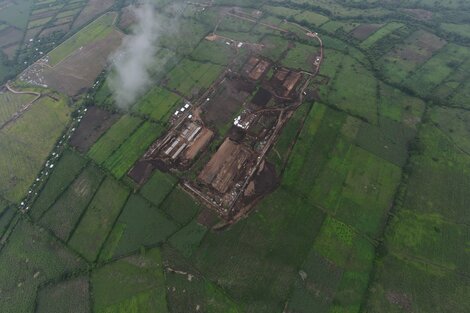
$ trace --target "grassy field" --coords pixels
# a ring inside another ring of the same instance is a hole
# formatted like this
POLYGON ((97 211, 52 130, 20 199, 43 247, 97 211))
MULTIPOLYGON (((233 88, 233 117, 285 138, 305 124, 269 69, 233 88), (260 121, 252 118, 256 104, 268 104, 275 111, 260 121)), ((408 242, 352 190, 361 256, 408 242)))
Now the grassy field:
POLYGON ((372 73, 350 56, 344 56, 338 72, 325 96, 328 102, 347 112, 361 117, 372 123, 377 123, 377 90, 378 82, 372 73))
POLYGON ((391 22, 393 23, 389 23, 381 28, 375 32, 360 44, 361 47, 365 49, 369 48, 375 44, 375 43, 388 35, 403 26, 403 24, 395 22, 391 22))
POLYGON ((259 210, 224 232, 208 232, 199 247, 191 256, 198 268, 211 280, 217 280, 219 284, 235 302, 239 304, 242 312, 281 312, 285 305, 284 299, 288 298, 289 290, 286 286, 290 286, 298 276, 298 269, 308 252, 313 239, 320 229, 324 216, 320 210, 307 204, 298 197, 290 197, 286 191, 281 188, 260 203, 259 210))
POLYGON ((329 18, 326 16, 310 11, 303 11, 303 12, 294 16, 294 20, 300 23, 304 23, 313 24, 313 25, 318 27, 327 22, 328 22, 329 18))
POLYGON ((91 276, 91 287, 93 291, 93 311, 98 313, 119 312, 137 312, 142 313, 161 312, 163 313, 168 312, 165 295, 165 280, 160 252, 158 249, 152 249, 141 254, 124 258, 100 268, 94 271, 91 276))
POLYGON ((26 194, 29 187, 33 182, 50 152, 53 146, 60 136, 69 120, 70 109, 62 97, 58 102, 46 97, 41 99, 17 120, 0 131, 0 145, 2 148, 0 152, 0 177, 6 178, 0 181, 0 195, 9 200, 17 203, 26 194))
POLYGON ((204 40, 195 48, 191 54, 192 58, 198 61, 205 62, 210 62, 224 66, 229 64, 232 59, 235 55, 234 50, 232 49, 222 42, 212 42, 204 40))
POLYGON ((103 164, 115 177, 120 178, 123 176, 142 155, 154 140, 159 136, 162 131, 162 127, 156 124, 149 122, 145 122, 106 160, 103 164))
POLYGON ((470 56, 470 50, 469 48, 452 44, 449 44, 441 50, 418 69, 414 74, 404 81, 404 84, 416 92, 418 95, 423 96, 432 93, 433 90, 456 69, 470 56))
POLYGON ((447 44, 445 40, 431 33, 422 30, 418 30, 413 33, 401 43, 397 45, 384 56, 381 60, 381 70, 388 79, 393 82, 400 83, 420 65, 424 63, 433 56, 435 52, 439 50, 447 44))
POLYGON ((84 313, 89 312, 90 308, 89 293, 89 286, 88 277, 82 276, 71 280, 65 281, 50 285, 40 289, 37 296, 36 312, 41 313, 58 313, 69 312, 84 313))
POLYGON ((169 112, 181 101, 181 98, 175 94, 168 91, 158 86, 151 89, 146 95, 142 97, 136 105, 135 109, 144 114, 157 121, 166 121, 169 117, 169 115, 173 112, 169 112))
POLYGON ((286 56, 282 61, 282 65, 296 69, 303 70, 311 72, 314 71, 312 67, 315 54, 319 53, 318 48, 308 45, 296 43, 294 47, 289 50, 286 56))
POLYGON ((92 146, 88 153, 89 157, 99 164, 101 164, 107 160, 121 145, 138 127, 142 122, 140 119, 129 115, 124 115, 92 146))
POLYGON ((203 238, 207 232, 207 228, 200 224, 195 220, 193 220, 181 229, 170 238, 168 242, 181 253, 184 257, 189 258, 198 247, 203 238))
POLYGON ((71 150, 65 150, 58 163, 56 164, 38 198, 34 204, 31 213, 34 219, 39 219, 50 207, 56 200, 68 187, 79 174, 84 166, 86 165, 86 160, 71 150))
POLYGON ((442 23, 440 26, 442 29, 448 32, 457 34, 457 35, 468 38, 470 37, 469 32, 470 34, 470 25, 468 24, 464 24, 446 23, 442 23))
POLYGON ((104 15, 87 26, 71 37, 48 54, 50 58, 49 63, 52 67, 64 59, 76 50, 99 39, 104 38, 113 30, 113 25, 116 18, 116 12, 112 12, 104 15))
POLYGON ((178 187, 173 189, 171 193, 167 196, 165 200, 159 207, 164 211, 170 216, 177 222, 183 225, 187 224, 198 212, 201 207, 185 192, 180 188, 178 187))
POLYGON ((99 186, 104 176, 99 169, 93 165, 89 165, 84 169, 58 198, 54 203, 45 213, 41 218, 40 223, 52 231, 56 236, 65 241, 68 241, 70 235, 76 226, 79 220, 99 186))
POLYGON ((14 114, 20 110, 23 106, 33 100, 35 97, 34 95, 22 94, 15 94, 8 92, 0 93, 0 126, 12 118, 14 114))
POLYGON ((99 259, 105 259, 109 257, 126 255, 130 253, 138 251, 141 247, 150 246, 164 242, 171 234, 177 230, 176 224, 159 209, 140 196, 136 196, 132 195, 129 199, 124 208, 107 243, 103 254, 99 259))
POLYGON ((162 202, 173 189, 177 182, 177 180, 173 176, 164 173, 158 170, 155 170, 154 173, 147 183, 141 188, 140 193, 147 199, 152 202, 155 206, 159 206, 162 202))
POLYGON ((208 63, 201 63, 184 59, 168 75, 168 81, 167 85, 171 90, 175 90, 186 96, 190 96, 207 87, 218 77, 222 69, 220 66, 208 63))
POLYGON ((84 261, 77 257, 77 255, 69 251, 65 246, 49 235, 43 230, 32 224, 28 221, 22 220, 16 227, 8 241, 8 245, 3 249, 0 255, 0 274, 2 289, 2 301, 0 301, 0 312, 31 312, 34 310, 36 289, 40 284, 52 279, 57 279, 66 274, 78 269, 83 269, 85 265, 84 261))
POLYGON ((102 184, 89 205, 86 211, 72 235, 69 242, 70 246, 80 253, 88 260, 92 262, 96 259, 100 251, 102 245, 105 241, 128 196, 129 191, 117 182, 111 178, 107 178, 102 184))

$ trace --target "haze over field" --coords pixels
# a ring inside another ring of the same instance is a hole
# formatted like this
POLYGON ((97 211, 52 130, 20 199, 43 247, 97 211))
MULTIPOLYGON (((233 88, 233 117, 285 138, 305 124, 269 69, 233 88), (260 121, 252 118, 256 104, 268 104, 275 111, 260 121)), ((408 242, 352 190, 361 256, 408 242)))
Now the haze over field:
POLYGON ((113 75, 110 76, 109 85, 112 91, 117 105, 122 109, 126 109, 143 93, 150 83, 149 69, 152 63, 157 49, 156 44, 162 32, 162 26, 159 21, 152 5, 145 4, 133 9, 138 22, 133 29, 132 34, 125 38, 120 48, 112 55, 113 63, 113 75))

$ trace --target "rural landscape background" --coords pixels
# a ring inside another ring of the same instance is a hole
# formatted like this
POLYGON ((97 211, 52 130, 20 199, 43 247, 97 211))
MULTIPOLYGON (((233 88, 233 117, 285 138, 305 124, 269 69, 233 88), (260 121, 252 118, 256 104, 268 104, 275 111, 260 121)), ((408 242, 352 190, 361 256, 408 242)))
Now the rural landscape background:
POLYGON ((0 0, 0 313, 225 312, 233 313, 470 312, 470 0, 260 0, 0 0))

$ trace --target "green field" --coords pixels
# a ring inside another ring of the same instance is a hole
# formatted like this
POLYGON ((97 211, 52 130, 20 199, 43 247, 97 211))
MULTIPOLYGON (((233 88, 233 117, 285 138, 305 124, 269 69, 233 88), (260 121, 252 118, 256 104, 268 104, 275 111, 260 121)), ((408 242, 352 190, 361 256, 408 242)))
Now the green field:
POLYGON ((97 40, 105 37, 114 29, 113 25, 117 15, 113 12, 104 15, 97 19, 92 23, 88 25, 49 53, 49 63, 52 67, 63 60, 69 55, 73 52, 81 47, 91 43, 97 40))
POLYGON ((470 56, 470 50, 469 48, 452 44, 448 44, 415 72, 411 77, 403 82, 421 96, 432 93, 433 89, 435 88, 455 70, 470 56))
POLYGON ((115 177, 120 178, 123 176, 142 155, 154 140, 159 136, 162 131, 162 127, 156 124, 149 122, 145 122, 125 141, 121 145, 103 164, 115 177))
POLYGON ((120 215, 105 247, 104 253, 99 259, 104 259, 116 256, 126 255, 130 253, 138 251, 142 246, 152 246, 164 242, 171 234, 177 230, 176 224, 160 210, 149 202, 140 196, 136 196, 132 195, 126 204, 121 215, 120 215))
POLYGON ((35 219, 39 219, 50 207, 56 200, 68 187, 79 174, 84 166, 86 165, 86 160, 70 150, 65 150, 59 161, 55 166, 39 196, 32 209, 32 215, 35 219))
POLYGON ((165 279, 160 252, 158 249, 151 249, 140 255, 134 255, 106 265, 94 271, 91 276, 91 287, 93 291, 93 311, 98 313, 119 312, 135 312, 144 313, 161 312, 163 313, 168 312, 165 295, 165 279))
POLYGON ((117 182, 111 178, 107 178, 102 184, 97 192, 94 196, 86 211, 72 235, 69 242, 71 246, 88 260, 93 262, 97 257, 101 248, 107 237, 128 196, 129 191, 117 182))
POLYGON ((40 289, 37 296, 36 312, 41 313, 58 313, 69 312, 84 313, 89 312, 90 308, 89 293, 89 285, 88 278, 84 276, 61 282, 55 284, 46 286, 40 289))
POLYGON ((0 126, 12 118, 15 113, 19 111, 22 107, 34 99, 35 97, 34 95, 22 94, 15 94, 8 92, 4 93, 0 93, 0 126))
POLYGON ((103 174, 94 165, 90 165, 83 170, 67 188, 57 199, 53 205, 42 215, 40 223, 52 231, 56 236, 65 241, 67 241, 69 237, 99 186, 103 178, 103 174))
POLYGON ((142 97, 136 105, 135 109, 157 121, 163 121, 167 120, 169 116, 172 112, 169 112, 181 101, 180 97, 175 94, 168 91, 158 86, 151 89, 146 95, 142 97))
POLYGON ((222 69, 220 66, 208 63, 201 63, 184 59, 168 74, 168 80, 167 87, 171 89, 179 92, 186 96, 190 96, 199 91, 208 87, 219 75, 222 69))
POLYGON ((315 26, 320 26, 325 23, 329 20, 326 16, 310 11, 305 11, 301 13, 294 16, 294 20, 298 21, 297 22, 313 24, 315 26))
POLYGON ((120 146, 138 127, 142 122, 141 120, 135 117, 128 115, 124 115, 92 146, 88 153, 89 157, 99 164, 101 164, 107 160, 120 146))
POLYGON ((378 83, 376 79, 368 69, 359 64, 354 58, 344 55, 338 72, 333 80, 329 89, 324 93, 328 103, 330 103, 347 112, 358 116, 366 120, 371 123, 377 123, 377 87, 378 83))
POLYGON ((375 44, 375 43, 403 26, 403 24, 394 22, 392 22, 382 27, 374 33, 361 43, 361 47, 366 49, 369 48, 375 44))
POLYGON ((3 249, 0 255, 0 275, 3 295, 0 304, 0 312, 33 312, 35 303, 35 293, 36 289, 40 284, 52 279, 56 279, 79 268, 83 269, 85 265, 84 261, 75 254, 69 251, 64 245, 48 234, 43 230, 28 221, 24 220, 19 222, 10 238, 7 246, 3 249))
POLYGON ((318 48, 308 45, 296 43, 294 47, 289 50, 286 56, 282 61, 283 65, 296 69, 308 71, 312 72, 312 65, 314 60, 314 56, 318 53, 318 48))
POLYGON ((141 188, 140 193, 147 199, 152 202, 155 206, 159 206, 162 202, 173 189, 177 181, 174 177, 168 174, 162 172, 158 170, 155 170, 154 173, 147 183, 141 188))
POLYGON ((193 219, 198 212, 201 207, 195 202, 193 198, 180 188, 174 188, 170 194, 166 197, 164 202, 159 207, 168 214, 172 218, 177 222, 184 225, 193 219))
POLYGON ((2 148, 0 152, 0 177, 5 178, 0 181, 0 195, 5 198, 11 201, 16 202, 20 201, 40 171, 53 146, 61 135, 65 127, 69 120, 70 109, 62 97, 58 102, 46 97, 39 100, 15 122, 0 130, 0 145, 2 148))

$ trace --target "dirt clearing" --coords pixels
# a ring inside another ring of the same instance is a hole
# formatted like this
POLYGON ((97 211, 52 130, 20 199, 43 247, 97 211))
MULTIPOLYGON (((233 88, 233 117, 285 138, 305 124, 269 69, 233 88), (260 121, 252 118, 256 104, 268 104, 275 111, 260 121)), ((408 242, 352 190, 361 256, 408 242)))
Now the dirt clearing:
POLYGON ((107 111, 94 106, 89 108, 86 113, 72 137, 69 143, 76 148, 79 152, 84 153, 88 151, 88 150, 99 137, 108 129, 112 126, 119 116, 118 114, 107 111))
POLYGON ((92 86, 96 78, 108 63, 108 56, 119 47, 123 36, 121 32, 114 30, 106 38, 94 42, 76 51, 64 60, 53 67, 43 66, 43 75, 45 84, 60 92, 73 96, 92 86))

